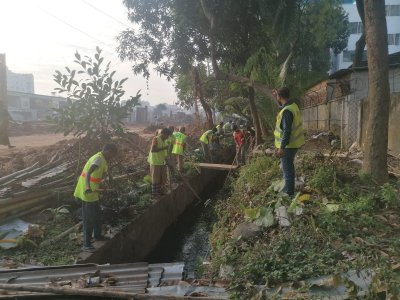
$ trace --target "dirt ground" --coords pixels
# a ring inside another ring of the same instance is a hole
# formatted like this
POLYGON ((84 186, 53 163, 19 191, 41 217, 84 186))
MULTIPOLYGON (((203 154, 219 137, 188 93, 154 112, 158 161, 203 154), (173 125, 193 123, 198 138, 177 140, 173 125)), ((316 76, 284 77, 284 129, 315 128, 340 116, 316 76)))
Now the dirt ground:
MULTIPOLYGON (((36 130, 19 131, 9 137, 12 145, 16 146, 15 148, 9 149, 5 146, 0 146, 0 177, 4 176, 32 165, 37 162, 43 164, 49 161, 52 156, 58 152, 64 151, 68 149, 76 142, 76 138, 72 135, 68 136, 61 134, 50 133, 48 127, 40 125, 41 126, 36 126, 29 125, 29 128, 33 128, 36 130), (39 128, 43 128, 43 132, 40 131, 39 128), (27 132, 24 136, 23 132, 27 132)), ((136 145, 146 152, 148 151, 147 143, 155 134, 142 132, 146 126, 142 125, 138 126, 129 126, 128 131, 137 134, 142 138, 141 142, 138 140, 136 145)), ((128 152, 129 145, 125 145, 123 152, 128 152)), ((132 154, 128 156, 135 156, 131 159, 136 162, 137 156, 132 154)))

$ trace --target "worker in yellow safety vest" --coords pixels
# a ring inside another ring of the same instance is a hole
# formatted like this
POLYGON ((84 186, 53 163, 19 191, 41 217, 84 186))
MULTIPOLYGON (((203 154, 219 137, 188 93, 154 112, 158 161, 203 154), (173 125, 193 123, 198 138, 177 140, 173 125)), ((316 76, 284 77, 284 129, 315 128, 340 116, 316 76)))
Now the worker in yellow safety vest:
POLYGON ((170 130, 167 128, 163 128, 160 133, 160 134, 153 138, 148 158, 148 162, 150 166, 150 172, 152 184, 152 196, 161 196, 164 192, 164 186, 166 182, 167 175, 166 174, 166 160, 168 153, 167 151, 169 147, 167 140, 171 134, 170 130))
POLYGON ((174 154, 176 158, 178 170, 179 172, 183 172, 183 156, 186 146, 186 141, 187 137, 185 134, 185 127, 181 126, 178 132, 174 132, 173 135, 175 139, 172 151, 172 154, 174 154))
MULTIPOLYGON (((101 212, 99 202, 99 190, 104 176, 108 171, 108 164, 117 154, 117 146, 112 143, 108 143, 103 147, 102 151, 97 153, 90 158, 85 165, 81 174, 78 180, 74 194, 74 197, 82 201, 82 212, 83 234, 83 251, 92 252, 96 249, 92 245, 91 241, 92 237, 92 233, 95 240, 102 240, 106 239, 101 234, 101 212)), ((109 173, 109 178, 111 182, 111 176, 109 173)))
POLYGON ((305 141, 304 136, 304 130, 302 124, 302 118, 300 110, 297 104, 290 100, 290 91, 286 86, 278 90, 273 90, 273 94, 281 108, 281 109, 277 116, 276 125, 274 133, 275 139, 276 156, 280 158, 285 181, 285 185, 284 190, 290 197, 294 197, 295 183, 295 171, 294 162, 295 156, 299 148, 304 145, 305 141))
POLYGON ((225 123, 223 126, 224 133, 230 132, 232 128, 232 120, 229 120, 231 121, 225 123))
POLYGON ((223 135, 224 133, 224 122, 222 121, 216 126, 218 134, 223 135))
POLYGON ((204 157, 207 163, 212 161, 212 158, 209 146, 212 141, 213 138, 217 131, 217 128, 214 127, 213 129, 209 130, 208 130, 201 135, 200 140, 202 146, 204 157))
POLYGON ((168 146, 168 147, 167 151, 166 149, 167 155, 168 158, 172 153, 172 149, 175 142, 175 138, 173 134, 175 131, 175 127, 173 126, 169 126, 168 128, 171 134, 167 139, 166 142, 168 146))

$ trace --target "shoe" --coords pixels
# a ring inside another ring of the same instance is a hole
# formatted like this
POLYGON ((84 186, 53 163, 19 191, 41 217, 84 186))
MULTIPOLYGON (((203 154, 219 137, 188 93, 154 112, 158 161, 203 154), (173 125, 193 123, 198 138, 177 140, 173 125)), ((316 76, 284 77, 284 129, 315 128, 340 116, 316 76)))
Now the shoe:
POLYGON ((92 246, 83 246, 82 249, 82 251, 91 253, 95 252, 96 249, 92 246))
POLYGON ((94 237, 94 241, 106 241, 110 240, 110 238, 106 236, 102 236, 104 235, 98 237, 94 237))

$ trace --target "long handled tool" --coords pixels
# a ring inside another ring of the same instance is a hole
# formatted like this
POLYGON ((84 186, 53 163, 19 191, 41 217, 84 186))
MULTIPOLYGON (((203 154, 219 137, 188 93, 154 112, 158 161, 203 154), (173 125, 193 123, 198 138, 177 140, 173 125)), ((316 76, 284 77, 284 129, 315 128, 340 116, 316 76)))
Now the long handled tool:
MULTIPOLYGON (((185 184, 191 191, 193 194, 198 200, 198 202, 194 205, 198 205, 200 202, 204 202, 203 201, 194 189, 190 184, 188 181, 183 175, 180 170, 176 169, 180 177, 185 184)), ((167 167, 172 168, 170 169, 174 170, 174 168, 171 164, 167 163, 167 167)))

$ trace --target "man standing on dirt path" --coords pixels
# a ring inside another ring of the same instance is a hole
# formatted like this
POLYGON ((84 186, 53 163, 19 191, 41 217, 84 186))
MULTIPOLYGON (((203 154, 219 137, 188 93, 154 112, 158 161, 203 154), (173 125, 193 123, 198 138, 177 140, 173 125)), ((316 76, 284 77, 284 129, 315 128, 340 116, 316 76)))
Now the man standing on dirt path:
MULTIPOLYGON (((109 162, 116 156, 118 151, 116 145, 112 143, 108 143, 103 147, 102 151, 97 153, 90 158, 85 165, 78 181, 74 194, 74 196, 82 201, 82 212, 83 234, 83 250, 89 252, 94 252, 95 249, 92 245, 91 238, 92 240, 92 233, 94 238, 97 241, 106 239, 101 235, 101 211, 99 201, 99 189, 105 175, 108 171, 109 162)), ((111 182, 111 176, 109 173, 109 179, 111 182)))
POLYGON ((0 144, 6 146, 10 149, 16 147, 11 145, 9 138, 9 132, 8 134, 9 125, 10 121, 12 121, 11 117, 7 109, 2 105, 0 105, 0 144))
POLYGON ((216 134, 217 130, 215 127, 212 129, 208 130, 201 135, 200 140, 202 146, 204 157, 207 163, 212 161, 212 158, 209 146, 212 141, 214 135, 216 134))
POLYGON ((273 94, 281 108, 281 109, 277 116, 276 125, 274 133, 275 139, 276 156, 280 158, 285 181, 285 186, 283 191, 291 197, 294 197, 295 183, 295 171, 294 162, 295 156, 299 148, 304 145, 305 141, 304 136, 304 132, 302 124, 302 118, 300 110, 296 103, 289 99, 290 95, 290 91, 287 87, 283 87, 277 90, 273 90, 273 94))
POLYGON ((152 196, 160 196, 164 194, 164 186, 166 182, 166 176, 167 178, 166 169, 166 159, 168 155, 168 151, 169 147, 167 140, 170 136, 172 134, 168 128, 163 128, 158 136, 153 138, 148 158, 148 162, 150 165, 150 172, 152 184, 152 196))
POLYGON ((174 132, 173 134, 175 139, 172 151, 172 154, 174 154, 176 158, 178 171, 182 173, 184 169, 183 156, 186 146, 186 141, 187 137, 185 134, 185 126, 181 126, 178 132, 174 132))

